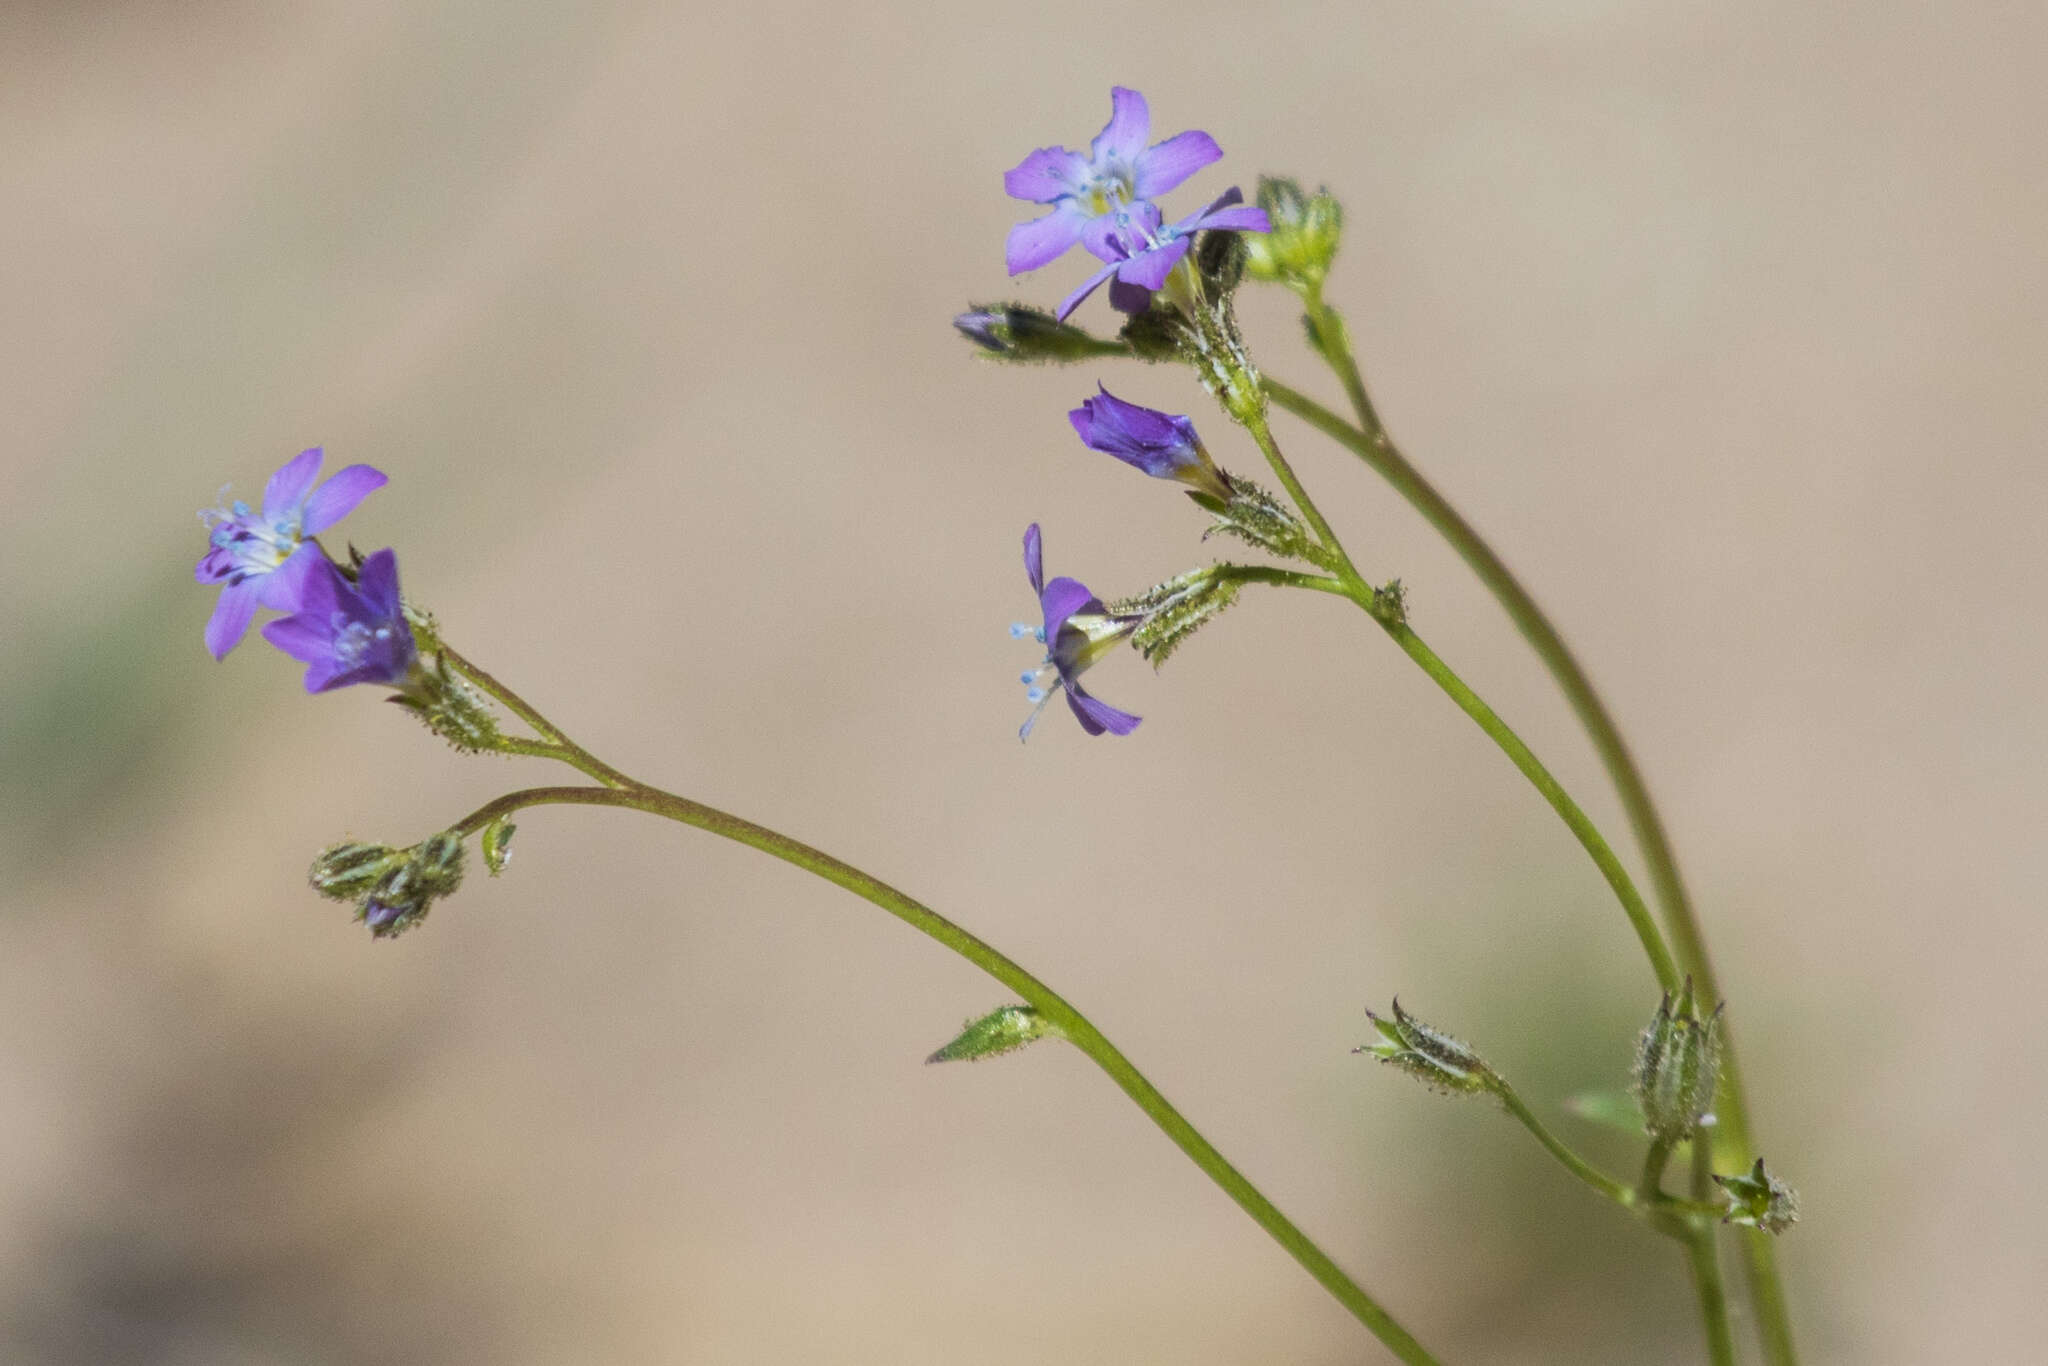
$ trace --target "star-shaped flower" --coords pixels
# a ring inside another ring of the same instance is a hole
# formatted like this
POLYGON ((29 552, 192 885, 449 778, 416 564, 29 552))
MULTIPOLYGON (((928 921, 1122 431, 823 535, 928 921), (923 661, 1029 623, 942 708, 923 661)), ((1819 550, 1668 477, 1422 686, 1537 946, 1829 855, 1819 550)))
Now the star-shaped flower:
POLYGON ((1036 149, 1005 176, 1005 190, 1014 198, 1054 206, 1047 215, 1015 226, 1009 234, 1005 255, 1012 276, 1047 264, 1084 239, 1090 250, 1107 260, 1110 216, 1120 209, 1130 209, 1176 187, 1196 171, 1220 158, 1222 150, 1206 132, 1188 131, 1148 148, 1151 115, 1144 97, 1134 90, 1116 86, 1112 91, 1113 114, 1109 122, 1092 143, 1087 157, 1059 146, 1036 149))

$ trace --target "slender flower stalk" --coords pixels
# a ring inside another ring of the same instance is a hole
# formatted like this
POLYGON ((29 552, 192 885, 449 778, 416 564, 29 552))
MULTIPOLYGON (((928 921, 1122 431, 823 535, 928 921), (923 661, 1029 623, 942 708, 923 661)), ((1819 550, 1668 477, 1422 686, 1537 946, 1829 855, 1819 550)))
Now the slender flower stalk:
POLYGON ((1433 1366, 1438 1360, 1211 1144, 1084 1014, 1006 955, 917 900, 852 865, 764 826, 633 779, 595 758, 508 687, 444 646, 442 655, 469 680, 551 738, 557 752, 548 754, 597 779, 602 786, 532 788, 508 793, 477 809, 451 829, 462 836, 480 832, 522 809, 555 804, 610 806, 642 811, 729 839, 787 862, 867 900, 976 965, 1035 1009, 1055 1030, 1091 1059, 1194 1163, 1401 1361, 1416 1366, 1433 1366))
MULTIPOLYGON (((1355 428, 1302 392, 1267 378, 1263 385, 1274 402, 1349 449, 1389 483, 1442 535, 1495 597, 1553 677, 1592 742, 1625 810, 1683 971, 1693 976, 1702 997, 1721 999, 1716 975, 1666 827, 1632 752, 1601 696, 1554 624, 1493 548, 1405 456, 1391 439, 1369 395, 1341 319, 1316 290, 1306 300, 1310 335, 1344 388, 1360 424, 1355 428)), ((1750 1233, 1741 1240, 1745 1271, 1767 1360, 1771 1366, 1796 1366, 1797 1355, 1771 1238, 1750 1233)), ((1724 1028, 1716 1148, 1731 1167, 1745 1164, 1755 1155, 1745 1092, 1732 1031, 1724 1028)))

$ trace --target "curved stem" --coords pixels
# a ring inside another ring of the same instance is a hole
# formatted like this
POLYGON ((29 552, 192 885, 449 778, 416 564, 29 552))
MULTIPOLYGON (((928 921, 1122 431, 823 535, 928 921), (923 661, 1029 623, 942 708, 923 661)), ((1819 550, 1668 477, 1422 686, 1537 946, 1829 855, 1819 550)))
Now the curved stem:
MULTIPOLYGON (((1632 753, 1600 695, 1550 619, 1490 545, 1405 457, 1389 436, 1368 395, 1340 319, 1317 297, 1307 299, 1310 321, 1327 360, 1345 388, 1361 425, 1354 427, 1306 395, 1268 377, 1262 381, 1271 400, 1352 451, 1399 492, 1443 536, 1492 593, 1552 675, 1594 745, 1625 810, 1680 959, 1708 1001, 1722 999, 1699 921, 1688 895, 1669 836, 1632 753)), ((1745 1268, 1768 1361, 1774 1366, 1794 1366, 1796 1358, 1789 1317, 1775 1263, 1775 1248, 1766 1234, 1744 1238, 1745 1268)), ((1746 1100, 1732 1034, 1724 1023, 1719 1137, 1732 1167, 1745 1166, 1754 1154, 1746 1100)))
POLYGON ((1023 998, 1103 1070, 1178 1147, 1400 1360, 1418 1366, 1432 1366, 1437 1360, 1208 1142, 1087 1018, 1044 983, 984 941, 899 890, 834 857, 773 830, 681 796, 626 780, 631 786, 533 788, 506 794, 472 813, 454 828, 467 834, 525 806, 576 804, 627 808, 663 817, 762 851, 860 896, 971 962, 1023 998))
POLYGON ((1639 1203, 1636 1191, 1626 1183, 1601 1172, 1555 1136, 1536 1116, 1510 1084, 1500 1079, 1493 1089, 1510 1113, 1522 1123, 1544 1148, 1582 1182, 1606 1197, 1625 1207, 1633 1208, 1639 1203))
POLYGON ((532 742, 506 736, 499 747, 506 752, 554 758, 570 764, 596 780, 614 788, 634 788, 642 785, 601 760, 577 743, 506 685, 438 639, 433 646, 449 666, 466 677, 540 734, 547 743, 537 748, 532 742))
POLYGON ((1403 622, 1385 616, 1368 596, 1353 597, 1416 664, 1496 743, 1565 823, 1594 862, 1619 901, 1664 991, 1674 991, 1678 988, 1679 973, 1650 912, 1628 874, 1595 825, 1523 741, 1474 691, 1403 622))

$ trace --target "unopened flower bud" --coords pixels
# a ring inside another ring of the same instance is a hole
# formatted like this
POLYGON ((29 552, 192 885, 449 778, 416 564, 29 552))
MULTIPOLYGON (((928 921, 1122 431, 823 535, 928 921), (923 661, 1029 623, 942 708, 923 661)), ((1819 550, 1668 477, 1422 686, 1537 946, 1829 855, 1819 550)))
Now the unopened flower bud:
POLYGON ((979 305, 953 319, 955 328, 994 358, 1018 363, 1068 363, 1096 357, 1123 354, 1127 348, 1121 343, 1102 340, 1043 311, 1020 304, 979 305))
POLYGON ((1060 1031, 1034 1008, 1026 1005, 1013 1005, 1003 1007, 982 1018, 967 1022, 960 1035, 925 1059, 928 1064, 959 1060, 975 1061, 1017 1050, 1043 1037, 1060 1035, 1060 1031))
POLYGON ((1703 1019, 1698 1013, 1692 983, 1687 977, 1675 1009, 1668 992, 1639 1043, 1632 1085, 1644 1117, 1646 1133, 1663 1141, 1678 1141, 1692 1136, 1712 1109, 1719 1077, 1721 1007, 1703 1019))
POLYGON ((1266 177, 1261 179, 1256 198, 1272 225, 1269 233, 1245 237, 1246 273, 1256 280, 1284 283, 1298 290, 1319 289, 1341 240, 1342 212, 1339 202, 1324 189, 1310 196, 1292 179, 1266 177))
POLYGON ((1449 1093, 1472 1093, 1493 1089, 1500 1083, 1496 1074, 1468 1045, 1405 1014, 1396 998, 1391 1021, 1366 1011, 1381 1038, 1352 1051, 1368 1053, 1409 1073, 1433 1088, 1449 1093))
POLYGON ((335 901, 360 901, 389 873, 407 861, 408 853, 387 845, 356 842, 346 842, 329 847, 316 858, 309 872, 309 882, 316 892, 335 901))
POLYGON ((464 847, 461 836, 453 831, 442 831, 403 852, 405 862, 385 873, 359 905, 358 916, 378 938, 394 937, 422 921, 434 901, 458 890, 464 874, 464 847))
POLYGON ((1795 1190, 1768 1174, 1762 1158, 1758 1158, 1750 1172, 1743 1176, 1725 1177, 1717 1175, 1713 1178, 1729 1196, 1730 1207, 1723 1220, 1727 1223, 1758 1228, 1773 1234, 1779 1233, 1797 1221, 1799 1214, 1798 1198, 1795 1190))

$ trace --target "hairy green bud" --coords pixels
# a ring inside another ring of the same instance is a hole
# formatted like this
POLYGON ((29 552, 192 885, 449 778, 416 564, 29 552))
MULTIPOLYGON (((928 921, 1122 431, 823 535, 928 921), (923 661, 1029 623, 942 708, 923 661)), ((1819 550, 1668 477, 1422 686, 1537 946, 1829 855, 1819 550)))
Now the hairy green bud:
POLYGON ((309 884, 320 896, 339 901, 354 902, 365 898, 383 878, 409 860, 410 854, 387 845, 345 841, 323 850, 313 862, 308 875, 309 884))
POLYGON ((1245 272, 1254 280, 1278 282, 1305 293, 1320 289, 1337 251, 1342 233, 1342 209, 1337 200, 1322 188, 1310 196, 1291 178, 1261 177, 1255 201, 1266 213, 1271 226, 1266 234, 1244 234, 1247 253, 1245 272))
POLYGON ((1129 349, 1124 343, 1099 339, 1082 329, 1059 320, 1053 314, 1018 303, 975 305, 953 320, 957 330, 994 359, 1018 363, 1071 363, 1092 358, 1125 354, 1129 349))
POLYGON ((1712 1110, 1719 1078, 1721 1007, 1703 1019, 1698 1012, 1690 977, 1686 978, 1675 1008, 1668 992, 1639 1042, 1633 1076, 1633 1090, 1644 1116, 1645 1132, 1662 1141, 1673 1142, 1692 1137, 1712 1110))
POLYGON ((1763 1159, 1759 1156, 1749 1174, 1730 1177, 1716 1175, 1714 1179, 1729 1197, 1730 1207, 1724 1218, 1725 1223, 1758 1228, 1777 1235, 1799 1219, 1799 1202, 1795 1190, 1768 1174, 1763 1159))
POLYGON ((387 870, 357 905, 356 918, 369 926, 374 937, 387 938, 403 933, 424 919, 433 902, 458 890, 466 868, 463 838, 453 830, 442 831, 399 853, 402 861, 387 870))
POLYGON ((1447 1093, 1473 1093, 1494 1090, 1501 1084, 1497 1075, 1468 1045, 1406 1014, 1395 999, 1391 1020, 1366 1012, 1381 1037, 1352 1051, 1368 1053, 1409 1073, 1434 1089, 1447 1093))
POLYGON ((960 1060, 977 1061, 1017 1050, 1043 1037, 1064 1037, 1059 1029, 1040 1014, 1036 1008, 1025 1005, 1010 1005, 966 1023, 958 1037, 925 1058, 927 1064, 960 1060))

